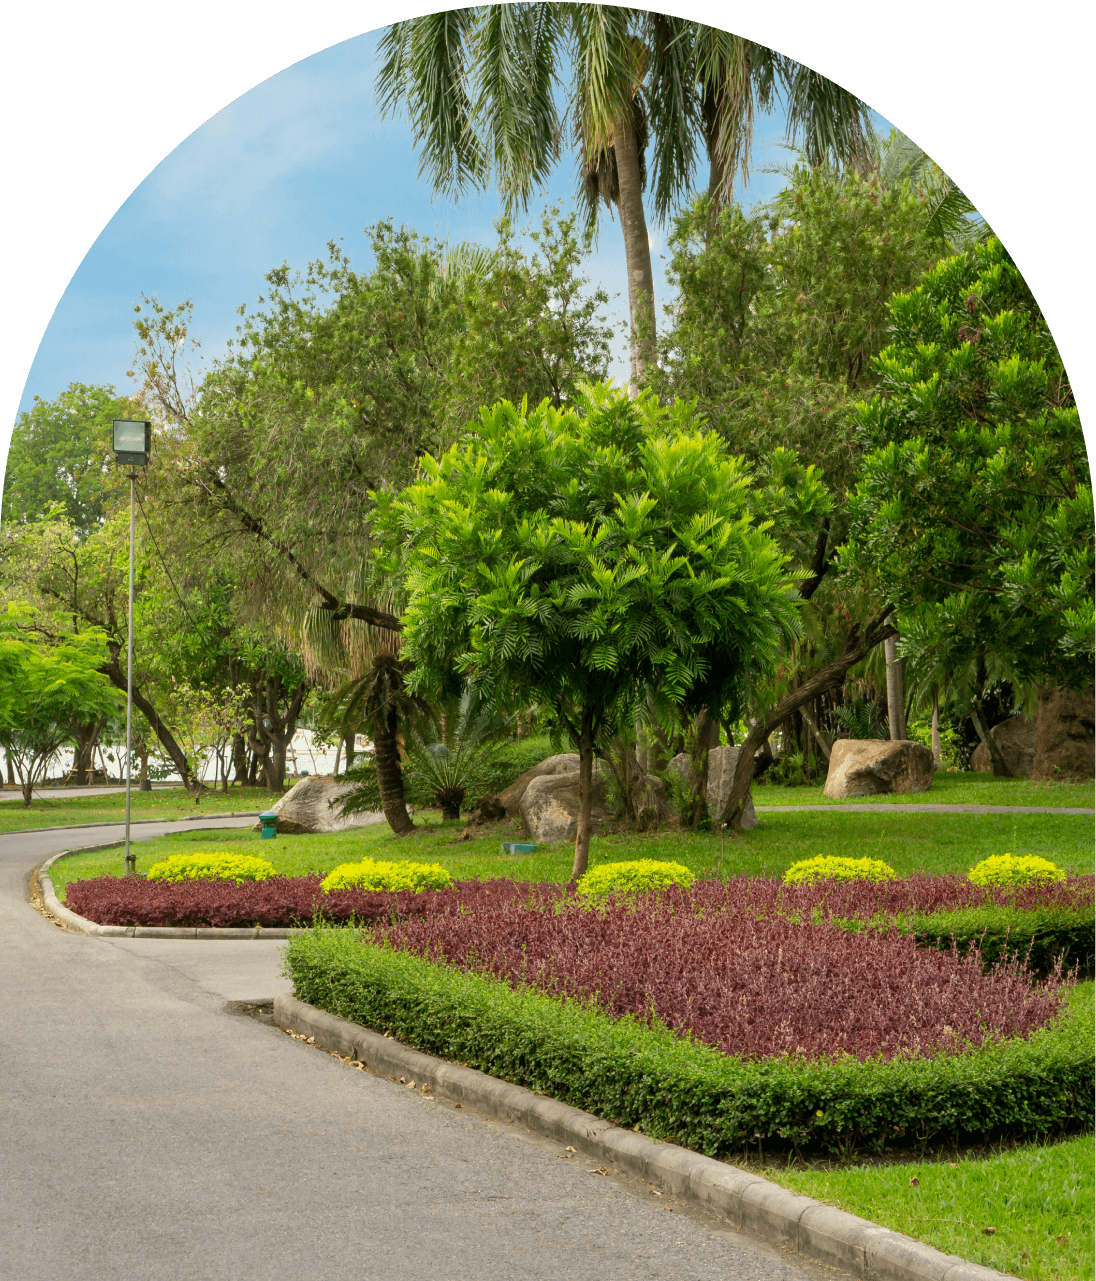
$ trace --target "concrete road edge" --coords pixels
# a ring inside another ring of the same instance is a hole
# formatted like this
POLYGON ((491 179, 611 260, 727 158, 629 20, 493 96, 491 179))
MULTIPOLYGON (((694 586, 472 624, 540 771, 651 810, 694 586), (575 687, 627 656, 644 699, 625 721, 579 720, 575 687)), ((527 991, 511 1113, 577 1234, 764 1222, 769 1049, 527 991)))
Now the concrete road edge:
POLYGON ((314 1040, 316 1045, 363 1063, 371 1072, 405 1084, 428 1085, 439 1099, 449 1099, 578 1149, 593 1159, 628 1171, 698 1206, 771 1245, 784 1247, 812 1261, 851 1270, 859 1276, 887 1281, 1001 1281, 1004 1274, 939 1251, 930 1246, 804 1196, 794 1195, 765 1179, 675 1145, 661 1143, 560 1102, 474 1070, 417 1051, 387 1036, 317 1009, 285 993, 274 998, 274 1017, 280 1027, 314 1040))

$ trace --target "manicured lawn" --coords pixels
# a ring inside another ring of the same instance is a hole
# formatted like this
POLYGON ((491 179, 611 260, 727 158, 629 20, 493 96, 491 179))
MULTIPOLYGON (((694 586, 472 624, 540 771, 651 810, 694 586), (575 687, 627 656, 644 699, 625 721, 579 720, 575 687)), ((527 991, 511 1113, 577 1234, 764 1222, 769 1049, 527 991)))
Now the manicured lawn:
MULTIPOLYGON (((1073 873, 1093 873, 1093 819, 1079 815, 959 815, 883 813, 878 816, 828 809, 812 812, 762 815, 758 829, 725 842, 724 875, 779 875, 793 862, 816 855, 856 855, 884 859, 899 873, 963 874, 976 862, 994 853, 1040 854, 1073 873)), ((311 836, 281 836, 265 843, 252 830, 186 831, 141 842, 137 848, 139 870, 169 853, 228 848, 263 855, 284 875, 324 874, 340 863, 369 857, 437 861, 459 880, 505 876, 523 880, 565 882, 570 878, 572 854, 566 843, 545 847, 532 856, 514 857, 500 854, 501 841, 520 839, 520 831, 508 825, 487 829, 470 842, 460 841, 463 823, 439 823, 436 814, 419 814, 415 821, 425 825, 422 833, 397 841, 386 824, 342 833, 311 836)), ((601 836, 591 840, 591 863, 653 856, 681 862, 703 877, 716 875, 722 840, 712 833, 666 832, 601 836)), ((123 874, 122 851, 115 849, 61 859, 51 871, 59 896, 69 879, 123 874)))
POLYGON ((1046 1145, 1028 1144, 984 1158, 961 1156, 910 1164, 860 1165, 827 1171, 764 1168, 765 1176, 794 1192, 805 1194, 926 1242, 947 1253, 1033 1281, 1091 1279, 1094 1275, 1094 1140, 1089 1136, 1046 1145))
MULTIPOLYGON (((54 826, 125 821, 125 795, 121 792, 97 796, 36 799, 28 810, 17 800, 0 803, 0 834, 54 826)), ((192 817, 196 814, 220 814, 267 810, 278 798, 264 789, 231 787, 228 793, 206 793, 199 804, 180 787, 144 793, 133 790, 131 797, 131 820, 150 819, 167 820, 192 817)))
POLYGON ((1023 778, 995 778, 992 774, 973 772, 937 772, 929 792, 867 796, 834 801, 823 796, 823 784, 791 787, 759 783, 754 786, 754 800, 757 805, 815 804, 834 805, 862 804, 954 804, 1009 805, 1093 808, 1096 804, 1096 789, 1092 783, 1081 784, 1049 782, 1035 783, 1023 778))

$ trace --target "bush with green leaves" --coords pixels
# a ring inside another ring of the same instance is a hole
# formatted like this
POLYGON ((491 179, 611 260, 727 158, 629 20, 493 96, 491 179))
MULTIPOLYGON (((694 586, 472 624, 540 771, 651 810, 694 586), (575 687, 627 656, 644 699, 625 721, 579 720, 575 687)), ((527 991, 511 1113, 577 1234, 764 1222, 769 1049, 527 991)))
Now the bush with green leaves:
POLYGON ((858 859, 843 857, 827 856, 798 861, 786 870, 782 878, 786 884, 812 884, 824 880, 865 880, 878 883, 895 879, 895 870, 883 861, 864 858, 858 859))
POLYGON ((968 872, 968 878, 973 884, 982 886, 1023 887, 1038 881, 1064 881, 1067 877, 1065 871, 1049 860, 1034 855, 1020 856, 1006 853, 982 860, 968 872))
POLYGON ((436 890, 449 888, 453 882, 449 874, 441 865, 412 862, 391 862, 367 858, 359 863, 347 863, 336 866, 320 884, 325 894, 334 890, 352 889, 379 892, 422 891, 427 889, 436 890))
POLYGON ((265 859, 223 851, 170 856, 150 866, 146 878, 152 882, 177 883, 198 880, 214 880, 231 881, 237 884, 266 881, 277 875, 275 867, 265 859))
POLYGON ((691 870, 679 863, 649 859, 642 859, 601 865, 586 872, 579 880, 576 887, 578 893, 590 897, 597 897, 610 893, 627 893, 655 891, 675 887, 688 890, 696 879, 691 870))

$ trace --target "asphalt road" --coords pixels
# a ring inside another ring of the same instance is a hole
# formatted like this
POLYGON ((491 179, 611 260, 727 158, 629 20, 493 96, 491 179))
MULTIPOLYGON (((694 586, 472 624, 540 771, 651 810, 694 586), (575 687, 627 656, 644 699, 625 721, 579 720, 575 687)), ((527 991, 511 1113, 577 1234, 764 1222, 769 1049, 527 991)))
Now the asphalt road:
MULTIPOLYGON (((31 908, 26 898, 31 871, 58 849, 118 839, 113 828, 0 835, 0 924, 4 945, 0 1094, 3 1139, 0 1150, 0 1280, 70 1281, 115 1276, 130 1281, 223 1278, 392 1281, 414 1278, 561 1278, 786 1281, 822 1273, 785 1263, 779 1253, 651 1193, 638 1179, 590 1174, 588 1160, 562 1159, 560 1146, 380 1081, 239 1012, 229 1003, 269 998, 284 988, 278 943, 95 939, 61 930, 31 908)), ((179 829, 167 823, 140 827, 140 839, 179 829)), ((251 819, 208 820, 209 827, 250 823, 251 819)))

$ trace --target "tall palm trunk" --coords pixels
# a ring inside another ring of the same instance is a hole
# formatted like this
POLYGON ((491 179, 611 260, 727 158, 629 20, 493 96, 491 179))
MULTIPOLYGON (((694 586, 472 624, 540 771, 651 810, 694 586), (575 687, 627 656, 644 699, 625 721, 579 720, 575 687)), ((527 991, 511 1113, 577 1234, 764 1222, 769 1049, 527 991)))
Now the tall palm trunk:
POLYGON ((886 641, 884 647, 885 653, 889 736, 892 741, 904 740, 906 735, 904 716, 904 695, 901 662, 896 654, 896 636, 891 636, 886 641))
POLYGON ((618 187, 617 204, 624 239, 628 286, 631 331, 629 395, 634 398, 640 391, 644 371, 653 358, 656 322, 655 317, 653 274, 649 239, 643 203, 636 133, 633 122, 623 113, 614 123, 614 147, 618 187))
POLYGON ((397 740, 397 714, 394 708, 386 708, 376 715, 373 727, 374 748, 377 770, 377 779, 384 816, 394 834, 398 836, 404 836, 414 831, 414 825, 406 807, 397 740))

